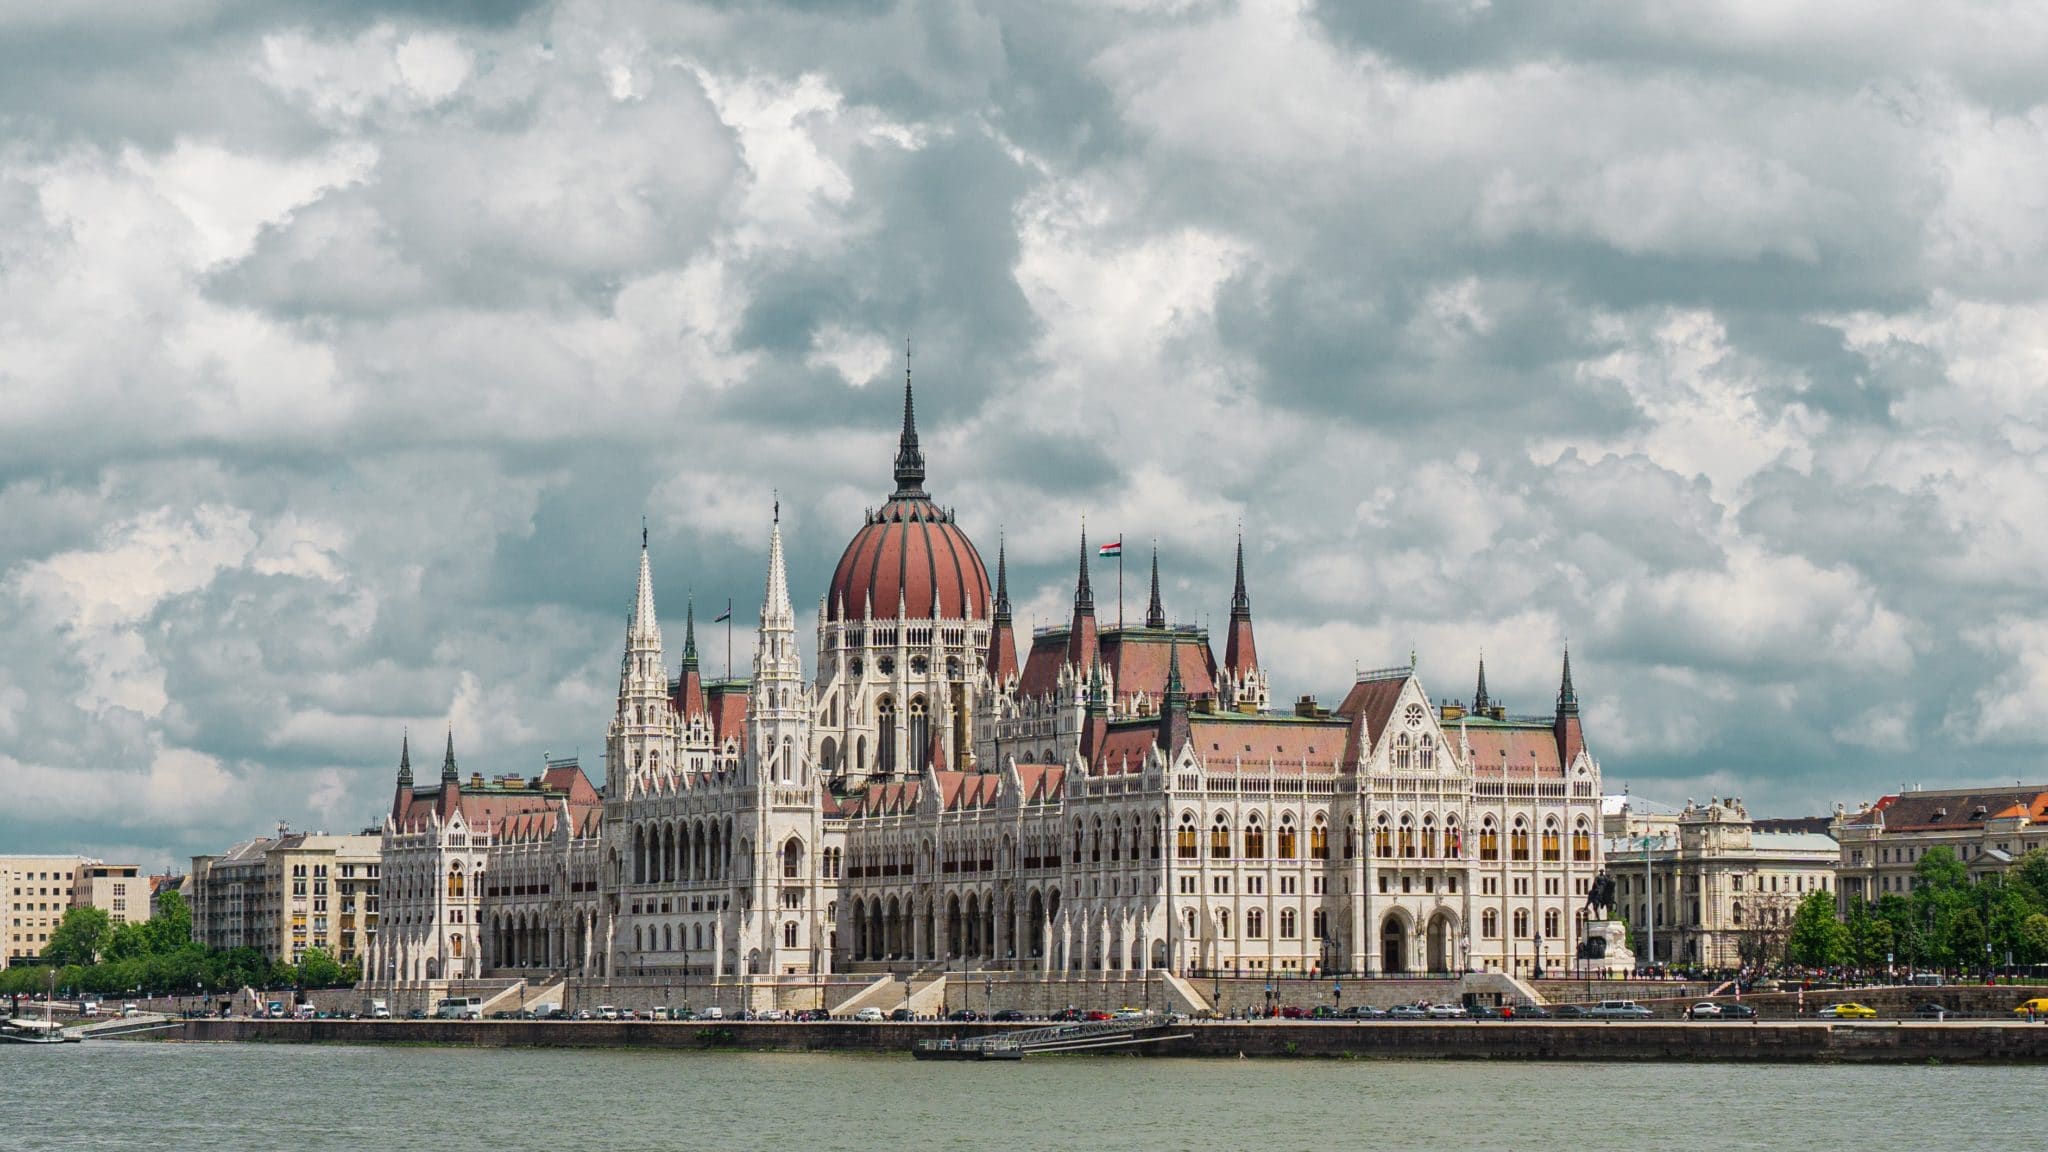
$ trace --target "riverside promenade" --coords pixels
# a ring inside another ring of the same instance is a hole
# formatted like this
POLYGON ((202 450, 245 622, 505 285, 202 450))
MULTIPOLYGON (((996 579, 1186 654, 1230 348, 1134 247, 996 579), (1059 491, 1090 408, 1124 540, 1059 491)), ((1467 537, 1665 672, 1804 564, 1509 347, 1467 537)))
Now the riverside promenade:
MULTIPOLYGON (((1233 1058, 1276 1057, 1481 1060, 1838 1063, 2048 1063, 2048 1024, 1998 1021, 1770 1021, 1751 1023, 1578 1021, 1194 1022, 1176 1029, 1188 1037, 1133 1052, 1138 1055, 1233 1058)), ((194 1019, 160 1037, 191 1042, 410 1044, 522 1048, 621 1048, 774 1052, 910 1053, 920 1040, 1015 1031, 1020 1025, 941 1022, 681 1022, 194 1019)))

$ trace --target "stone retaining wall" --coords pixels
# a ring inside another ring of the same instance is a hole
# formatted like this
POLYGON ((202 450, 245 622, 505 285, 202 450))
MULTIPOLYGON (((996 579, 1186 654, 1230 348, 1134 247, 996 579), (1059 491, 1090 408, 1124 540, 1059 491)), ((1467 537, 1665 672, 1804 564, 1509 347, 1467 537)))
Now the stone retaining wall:
MULTIPOLYGON (((1330 1023, 1219 1022, 1186 1024, 1183 1038, 1125 1050, 1137 1055, 1456 1059, 1902 1063, 2048 1062, 2048 1024, 1798 1023, 1733 1024, 1588 1022, 1330 1023)), ((906 1053, 921 1039, 1004 1031, 1013 1026, 935 1023, 894 1024, 685 1022, 681 1023, 193 1020, 183 1026, 184 1040, 322 1043, 431 1043, 484 1047, 658 1048, 687 1050, 906 1053)))

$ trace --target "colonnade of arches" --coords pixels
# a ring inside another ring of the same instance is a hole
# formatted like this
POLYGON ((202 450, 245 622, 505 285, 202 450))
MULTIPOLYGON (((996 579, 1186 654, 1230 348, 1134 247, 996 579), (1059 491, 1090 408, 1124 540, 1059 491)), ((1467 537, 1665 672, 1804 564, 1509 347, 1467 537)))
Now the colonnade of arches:
POLYGON ((518 912, 494 917, 484 937, 486 967, 491 969, 578 970, 587 967, 593 951, 596 932, 595 911, 577 911, 567 923, 538 912, 518 912))
POLYGON ((733 875, 734 840, 731 817, 667 820, 638 824, 633 830, 626 859, 621 865, 623 883, 646 884, 728 880, 733 875))

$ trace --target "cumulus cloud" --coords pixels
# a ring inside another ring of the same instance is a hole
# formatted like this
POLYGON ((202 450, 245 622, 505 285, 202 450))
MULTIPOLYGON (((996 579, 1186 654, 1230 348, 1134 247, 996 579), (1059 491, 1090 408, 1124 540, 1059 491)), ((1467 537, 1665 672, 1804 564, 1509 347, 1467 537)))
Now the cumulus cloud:
POLYGON ((2038 4, 1638 3, 896 0, 858 5, 572 2, 304 5, 193 0, 120 15, 101 2, 11 7, 0 24, 0 598, 0 781, 35 804, 0 809, 9 846, 141 852, 155 865, 292 820, 346 827, 382 807, 400 734, 454 731, 464 765, 500 772, 579 750, 594 769, 643 515, 666 611, 734 598, 744 629, 778 490, 798 602, 807 609, 864 510, 887 495, 904 341, 911 340, 931 487, 989 552, 1003 532, 1019 614, 1049 624, 1067 613, 1078 529, 1161 547, 1170 615, 1211 622, 1225 611, 1239 525, 1277 692, 1340 695, 1354 668, 1415 662, 1434 696, 1463 696, 1483 649, 1493 690, 1521 711, 1548 708, 1568 640, 1595 751, 1641 794, 1742 793, 1757 810, 1820 811, 1908 780, 1965 782, 2031 773, 2048 671, 2039 574, 2048 560, 2041 347, 2048 346, 2048 93, 2038 4))

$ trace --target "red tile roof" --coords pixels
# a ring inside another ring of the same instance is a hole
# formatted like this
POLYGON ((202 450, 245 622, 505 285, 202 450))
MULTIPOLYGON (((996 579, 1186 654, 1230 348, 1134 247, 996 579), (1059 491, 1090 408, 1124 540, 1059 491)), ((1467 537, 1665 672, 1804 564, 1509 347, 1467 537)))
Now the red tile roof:
POLYGON ((1357 681, 1334 711, 1349 722, 1349 735, 1342 759, 1345 765, 1354 767, 1384 733, 1391 721, 1393 710, 1413 673, 1405 671, 1357 681))

